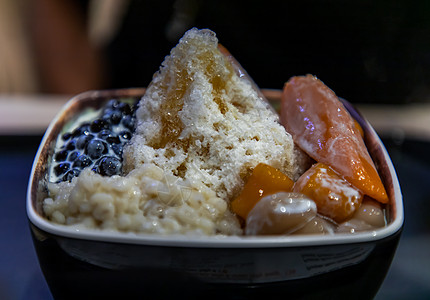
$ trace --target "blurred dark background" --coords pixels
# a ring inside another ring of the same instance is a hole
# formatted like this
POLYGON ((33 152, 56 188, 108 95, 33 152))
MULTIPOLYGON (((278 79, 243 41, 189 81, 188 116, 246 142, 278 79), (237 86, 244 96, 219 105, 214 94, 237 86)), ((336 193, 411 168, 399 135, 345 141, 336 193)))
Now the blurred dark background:
POLYGON ((343 1, 339 0, 265 1, 197 0, 112 0, 39 0, 31 1, 19 0, 20 7, 24 12, 24 33, 28 35, 28 41, 36 85, 33 91, 40 93, 64 93, 73 94, 90 89, 136 87, 147 86, 162 61, 186 30, 192 27, 213 29, 221 42, 235 56, 260 87, 280 89, 291 76, 311 73, 317 76, 342 97, 356 103, 393 103, 398 104, 429 101, 430 94, 430 2, 426 0, 375 1, 367 0, 343 1))
MULTIPOLYGON (((429 99, 430 73, 430 1, 342 1, 338 0, 272 1, 196 1, 175 1, 189 3, 194 9, 188 9, 189 17, 187 27, 210 28, 216 32, 220 42, 236 57, 260 87, 280 89, 291 76, 312 73, 321 79, 339 95, 353 102, 371 102, 402 103, 414 101, 425 101, 429 99)), ((116 87, 145 85, 171 47, 177 42, 175 38, 168 39, 166 33, 177 11, 174 1, 132 1, 119 33, 106 50, 112 63, 112 85, 116 87)))

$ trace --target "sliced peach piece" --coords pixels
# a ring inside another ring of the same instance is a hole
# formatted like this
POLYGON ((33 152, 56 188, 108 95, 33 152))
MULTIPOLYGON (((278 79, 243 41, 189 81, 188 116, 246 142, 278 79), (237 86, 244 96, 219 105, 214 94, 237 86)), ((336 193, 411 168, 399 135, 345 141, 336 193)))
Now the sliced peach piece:
POLYGON ((260 163, 254 169, 239 196, 232 201, 231 205, 232 211, 244 219, 246 219, 247 215, 259 200, 268 195, 283 191, 286 192, 291 192, 294 182, 290 178, 279 170, 266 164, 260 163))
POLYGON ((353 119, 333 91, 312 75, 294 77, 285 84, 282 95, 280 116, 281 122, 289 133, 291 133, 295 141, 306 153, 317 161, 324 163, 330 166, 354 186, 366 194, 382 203, 387 203, 388 199, 385 189, 361 136, 360 132, 353 119))
POLYGON ((354 125, 360 134, 361 137, 364 138, 364 131, 360 124, 354 119, 354 125))
POLYGON ((328 166, 322 163, 316 163, 299 178, 295 184, 293 190, 294 192, 301 193, 306 195, 315 201, 319 213, 330 218, 339 223, 351 217, 361 204, 364 195, 356 188, 340 176, 328 166))

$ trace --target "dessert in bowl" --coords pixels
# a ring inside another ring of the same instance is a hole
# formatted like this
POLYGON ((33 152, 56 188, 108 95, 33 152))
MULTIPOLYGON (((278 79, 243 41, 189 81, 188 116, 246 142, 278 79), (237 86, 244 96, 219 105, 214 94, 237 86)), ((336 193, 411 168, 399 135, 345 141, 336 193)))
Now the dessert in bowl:
MULTIPOLYGON (((277 112, 265 101, 268 91, 260 91, 240 66, 217 42, 212 32, 193 30, 187 33, 165 62, 147 89, 130 89, 86 92, 71 99, 50 124, 35 159, 28 189, 27 210, 41 266, 53 294, 60 298, 107 296, 141 297, 143 293, 160 297, 178 295, 237 298, 275 297, 284 291, 291 297, 328 297, 336 296, 370 298, 374 296, 388 269, 399 238, 403 222, 403 212, 401 192, 392 163, 376 133, 348 102, 336 99, 335 104, 350 119, 348 129, 364 146, 377 176, 367 176, 368 166, 359 172, 364 178, 358 184, 329 162, 309 152, 300 130, 285 124, 296 117, 288 117, 294 99, 302 81, 319 91, 322 83, 313 76, 293 78, 272 102, 281 102, 281 124, 277 112), (338 192, 326 188, 316 178, 333 180, 348 187, 338 192), (328 207, 318 196, 327 192, 333 196, 328 207), (308 191, 310 186, 321 187, 316 196, 308 191), (376 218, 362 219, 366 211, 372 211, 376 218), (342 202, 341 208, 331 209, 333 201, 342 202)), ((324 99, 336 97, 323 92, 324 99)))

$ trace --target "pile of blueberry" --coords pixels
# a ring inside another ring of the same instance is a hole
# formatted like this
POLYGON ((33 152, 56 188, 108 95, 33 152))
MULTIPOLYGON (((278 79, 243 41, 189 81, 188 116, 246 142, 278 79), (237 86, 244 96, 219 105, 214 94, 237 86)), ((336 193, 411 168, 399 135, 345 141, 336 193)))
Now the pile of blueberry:
POLYGON ((73 177, 78 176, 84 168, 90 168, 95 172, 105 176, 110 176, 121 173, 122 165, 122 154, 124 146, 130 139, 135 127, 135 113, 136 103, 131 105, 112 98, 101 110, 97 117, 90 121, 81 124, 71 132, 66 132, 61 137, 61 145, 54 154, 53 159, 53 171, 59 182, 64 181, 70 181, 73 177))

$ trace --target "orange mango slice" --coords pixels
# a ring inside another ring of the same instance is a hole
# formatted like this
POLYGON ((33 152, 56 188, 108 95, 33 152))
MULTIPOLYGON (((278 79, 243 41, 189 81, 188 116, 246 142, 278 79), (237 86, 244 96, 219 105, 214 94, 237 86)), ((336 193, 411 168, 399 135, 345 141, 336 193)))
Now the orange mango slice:
POLYGON ((339 175, 328 166, 322 163, 316 163, 299 178, 295 184, 293 190, 295 192, 301 193, 306 195, 315 201, 319 213, 330 218, 339 223, 351 217, 357 209, 362 204, 363 195, 360 191, 339 175))
POLYGON ((354 125, 358 131, 361 137, 364 138, 364 131, 359 123, 354 119, 354 125))
POLYGON ((266 164, 260 163, 254 169, 239 196, 232 201, 231 204, 232 211, 244 219, 246 219, 247 215, 259 200, 268 195, 283 191, 289 193, 292 189, 294 183, 290 178, 279 170, 266 164))
POLYGON ((316 161, 327 164, 354 186, 371 197, 382 203, 388 203, 387 194, 375 166, 368 152, 359 130, 355 124, 353 119, 333 91, 312 75, 292 77, 285 85, 282 94, 280 117, 281 122, 289 133, 291 133, 297 145, 316 161))

